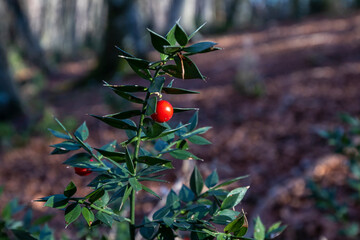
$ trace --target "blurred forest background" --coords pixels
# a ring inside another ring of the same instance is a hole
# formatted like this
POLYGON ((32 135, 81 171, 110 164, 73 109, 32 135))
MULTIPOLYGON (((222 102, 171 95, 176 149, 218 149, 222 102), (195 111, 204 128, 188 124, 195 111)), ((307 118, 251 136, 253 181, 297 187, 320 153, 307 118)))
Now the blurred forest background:
MULTIPOLYGON (((85 115, 124 111, 128 106, 101 87, 103 79, 117 85, 137 80, 124 61, 120 61, 115 45, 137 56, 155 60, 146 27, 163 34, 179 19, 189 34, 203 23, 207 23, 201 32, 201 38, 217 42, 224 49, 195 59, 204 75, 208 77, 207 83, 200 81, 178 81, 176 85, 199 90, 202 94, 184 99, 180 97, 168 97, 175 107, 200 107, 200 124, 214 127, 206 136, 214 145, 195 148, 195 153, 205 160, 199 167, 205 175, 216 167, 221 178, 250 173, 251 190, 245 199, 250 219, 261 214, 266 224, 279 219, 289 226, 282 239, 338 239, 336 223, 317 210, 307 191, 305 181, 308 176, 327 179, 325 184, 342 185, 347 171, 342 157, 331 154, 332 150, 315 132, 319 129, 329 129, 340 124, 336 114, 343 112, 358 116, 360 112, 360 21, 360 0, 137 0, 0 0, 0 185, 5 189, 0 206, 15 197, 41 214, 49 211, 31 200, 61 191, 72 177, 77 184, 86 182, 61 165, 63 158, 49 155, 49 145, 56 142, 47 131, 48 127, 57 129, 53 116, 58 117, 70 130, 86 119, 93 143, 98 146, 123 137, 85 115)), ((139 205, 140 214, 147 214, 153 206, 148 204, 139 205)), ((52 225, 58 228, 64 223, 54 217, 52 225)), ((176 117, 173 121, 186 121, 190 115, 176 117)), ((174 183, 179 172, 166 177, 174 183)), ((144 201, 156 202, 144 194, 144 201)), ((164 191, 153 186, 157 192, 164 191)))

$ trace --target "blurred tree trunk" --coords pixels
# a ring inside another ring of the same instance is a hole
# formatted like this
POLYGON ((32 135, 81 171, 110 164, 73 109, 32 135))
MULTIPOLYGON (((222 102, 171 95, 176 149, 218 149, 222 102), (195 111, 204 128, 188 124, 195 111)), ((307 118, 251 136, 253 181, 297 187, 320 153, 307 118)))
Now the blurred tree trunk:
POLYGON ((8 65, 6 53, 0 41, 0 121, 9 120, 15 119, 23 121, 26 119, 24 111, 22 107, 21 101, 18 94, 11 75, 9 71, 9 67, 8 65))
POLYGON ((14 21, 13 22, 16 34, 15 35, 15 39, 18 43, 25 55, 25 57, 47 74, 51 72, 50 68, 45 59, 43 51, 40 45, 38 40, 34 35, 31 30, 28 19, 19 1, 17 0, 5 0, 9 10, 12 13, 14 21))

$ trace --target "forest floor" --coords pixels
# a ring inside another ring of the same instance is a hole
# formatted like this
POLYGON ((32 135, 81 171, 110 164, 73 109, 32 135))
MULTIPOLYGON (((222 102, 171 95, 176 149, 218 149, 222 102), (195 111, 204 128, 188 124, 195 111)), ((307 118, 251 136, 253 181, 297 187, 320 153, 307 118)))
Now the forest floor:
MULTIPOLYGON (((192 146, 194 154, 206 161, 197 163, 204 176, 216 167, 221 179, 249 174, 251 178, 238 184, 250 184, 251 188, 245 197, 243 206, 251 220, 259 214, 266 224, 279 220, 289 226, 281 239, 318 239, 322 236, 336 240, 336 227, 325 215, 321 215, 308 197, 304 179, 310 175, 319 174, 333 177, 344 173, 338 169, 342 164, 341 158, 332 155, 332 149, 315 132, 319 129, 330 129, 340 124, 338 114, 344 112, 360 116, 360 14, 355 14, 347 17, 337 18, 314 17, 300 22, 273 26, 264 30, 238 33, 206 38, 219 43, 223 50, 193 57, 203 75, 208 77, 206 82, 199 80, 176 80, 174 86, 188 88, 202 93, 187 97, 165 96, 176 107, 200 107, 199 118, 200 126, 210 126, 214 127, 204 136, 214 144, 207 146, 192 146), (323 162, 329 164, 329 169, 315 170, 323 162), (258 90, 252 90, 255 81, 258 90), (330 173, 332 167, 337 169, 330 173)), ((80 186, 80 194, 88 192, 85 186, 92 176, 82 178, 73 174, 73 170, 62 165, 65 156, 50 156, 49 145, 59 141, 48 136, 33 136, 26 146, 1 152, 0 185, 5 186, 4 199, 18 197, 22 203, 29 204, 38 211, 43 213, 54 212, 31 200, 44 196, 61 192, 71 179, 80 186)), ((88 68, 85 63, 71 63, 61 67, 62 75, 50 80, 42 98, 60 120, 68 116, 76 117, 79 123, 86 120, 90 130, 90 143, 99 146, 115 139, 122 141, 124 137, 121 132, 116 132, 85 114, 104 114, 124 110, 127 106, 106 89, 95 86, 63 92, 55 90, 66 81, 72 81, 88 68)), ((154 200, 148 196, 142 195, 138 209, 144 215, 153 208, 154 200)), ((130 83, 136 76, 126 76, 113 83, 119 84, 130 83)), ((192 115, 180 114, 170 121, 176 122, 188 120, 192 115)), ((181 171, 169 174, 168 179, 174 182, 181 171)), ((66 226, 57 217, 51 225, 66 226)), ((159 193, 164 190, 154 184, 153 189, 159 193)))

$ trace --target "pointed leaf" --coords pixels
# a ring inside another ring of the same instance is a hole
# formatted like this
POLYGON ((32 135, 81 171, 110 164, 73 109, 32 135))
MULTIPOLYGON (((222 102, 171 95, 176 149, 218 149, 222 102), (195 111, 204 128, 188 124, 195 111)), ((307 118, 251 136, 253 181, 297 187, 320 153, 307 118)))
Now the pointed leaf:
POLYGON ((203 52, 207 50, 211 50, 217 43, 211 42, 201 42, 194 44, 188 47, 183 48, 183 51, 191 53, 199 53, 203 52))
POLYGON ((135 131, 138 129, 134 126, 135 124, 130 120, 122 120, 110 117, 106 117, 93 115, 89 115, 96 118, 113 127, 120 129, 126 129, 135 131))
POLYGON ((104 86, 109 87, 113 90, 115 90, 121 92, 146 92, 147 90, 147 88, 143 86, 135 85, 112 85, 105 83, 104 86))
POLYGON ((141 156, 138 158, 138 162, 143 163, 144 163, 151 166, 156 165, 161 165, 169 163, 171 163, 171 161, 169 160, 155 157, 147 156, 141 156))
POLYGON ((141 115, 141 111, 139 110, 132 110, 124 112, 123 112, 111 114, 106 115, 103 117, 109 117, 119 119, 127 119, 132 117, 141 115))
POLYGON ((168 40, 170 44, 168 45, 175 45, 176 43, 175 33, 176 25, 178 24, 175 24, 169 31, 166 35, 166 39, 168 40))
POLYGON ((180 190, 179 194, 179 198, 183 201, 187 203, 193 201, 195 198, 195 194, 186 186, 184 184, 180 190))
POLYGON ((74 135, 83 141, 87 141, 85 140, 87 139, 89 135, 89 131, 86 125, 86 122, 84 122, 76 131, 74 134, 74 135))
POLYGON ((68 141, 64 141, 64 142, 58 144, 52 145, 49 146, 52 147, 57 148, 64 151, 71 151, 80 149, 81 146, 77 143, 68 141))
POLYGON ((127 147, 124 149, 126 150, 125 154, 126 158, 126 164, 128 169, 130 173, 134 174, 135 173, 133 160, 129 152, 127 147))
POLYGON ((121 152, 109 151, 107 151, 100 149, 95 148, 95 150, 96 150, 105 157, 111 159, 116 162, 121 163, 125 162, 126 160, 126 158, 125 153, 121 152))
POLYGON ((255 221, 254 234, 254 238, 257 240, 264 240, 265 238, 265 227, 262 222, 259 216, 258 216, 255 221))
POLYGON ((199 158, 193 154, 185 150, 181 150, 180 149, 176 150, 169 152, 171 156, 177 159, 184 160, 197 160, 201 159, 199 158))
POLYGON ((204 23, 199 27, 192 33, 190 34, 188 38, 189 40, 192 39, 197 32, 206 25, 206 22, 204 23))
POLYGON ((85 207, 83 207, 82 210, 82 214, 84 218, 88 224, 90 227, 91 225, 95 219, 94 213, 92 211, 85 207))
POLYGON ((105 192, 104 188, 102 187, 100 188, 99 188, 92 192, 86 196, 85 195, 85 199, 89 199, 87 200, 91 203, 93 203, 103 196, 104 196, 105 192))
POLYGON ((199 145, 208 145, 212 143, 206 139, 202 137, 197 135, 193 135, 193 136, 187 138, 191 143, 199 145))
POLYGON ((219 179, 218 175, 216 170, 215 170, 206 178, 205 182, 205 185, 209 188, 210 188, 214 186, 218 183, 219 179))
POLYGON ((149 93, 153 93, 158 92, 160 93, 164 84, 165 80, 165 77, 156 77, 152 82, 148 90, 149 93))
POLYGON ((149 116, 156 112, 157 100, 157 98, 156 97, 152 97, 148 99, 145 115, 148 116, 149 116))
POLYGON ((64 194, 66 197, 70 197, 74 195, 76 193, 77 189, 74 183, 71 181, 67 186, 65 189, 64 194))
POLYGON ((185 89, 169 87, 163 87, 162 92, 168 94, 199 94, 199 92, 195 91, 193 91, 185 89))
POLYGON ((151 41, 153 46, 157 51, 161 53, 165 53, 164 48, 164 46, 169 45, 171 45, 167 39, 160 35, 149 29, 147 29, 149 32, 151 37, 151 41))
POLYGON ((198 112, 197 110, 189 121, 189 124, 191 125, 187 126, 187 128, 189 132, 194 130, 197 127, 198 123, 198 112))
POLYGON ((202 177, 197 167, 195 166, 190 179, 190 187, 193 192, 198 196, 200 195, 204 185, 202 177))
POLYGON ((218 188, 226 186, 231 184, 237 181, 248 177, 248 175, 244 175, 246 176, 242 176, 232 179, 228 180, 214 187, 214 189, 218 189, 218 188))
POLYGON ((74 221, 80 216, 81 212, 81 206, 77 203, 71 203, 65 210, 65 219, 66 225, 68 225, 72 223, 74 221))
POLYGON ((239 187, 241 188, 237 188, 231 191, 224 200, 221 205, 221 209, 227 209, 232 208, 238 205, 244 197, 249 187, 239 187))
POLYGON ((128 93, 116 90, 113 90, 117 95, 129 101, 134 103, 143 104, 144 102, 144 100, 134 96, 128 93))
POLYGON ((109 227, 111 227, 113 222, 113 219, 111 215, 110 217, 110 215, 100 211, 99 210, 96 214, 96 218, 102 222, 109 227))
POLYGON ((134 178, 131 178, 130 177, 129 182, 133 188, 136 192, 142 190, 142 186, 138 181, 137 179, 133 177, 134 178))
POLYGON ((68 137, 68 135, 52 129, 48 128, 48 129, 55 137, 69 140, 71 139, 69 135, 68 137))
POLYGON ((153 195, 161 200, 161 197, 156 193, 152 190, 144 185, 142 185, 142 189, 149 193, 153 195))
POLYGON ((182 27, 181 27, 179 23, 177 23, 175 29, 175 35, 174 33, 176 41, 182 46, 185 46, 188 42, 188 37, 186 33, 182 27))
POLYGON ((173 109, 175 114, 176 113, 177 113, 189 111, 196 111, 200 109, 196 108, 178 108, 174 107, 173 109))

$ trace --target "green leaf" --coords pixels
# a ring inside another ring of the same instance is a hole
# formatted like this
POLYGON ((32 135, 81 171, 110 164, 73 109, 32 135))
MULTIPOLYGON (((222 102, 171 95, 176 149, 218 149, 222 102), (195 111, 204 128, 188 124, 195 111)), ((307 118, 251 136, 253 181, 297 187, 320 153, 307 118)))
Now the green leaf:
POLYGON ((68 141, 64 141, 64 142, 58 144, 52 145, 49 146, 52 147, 57 148, 61 150, 71 151, 80 149, 82 147, 77 143, 68 141))
MULTIPOLYGON (((11 229, 12 233, 18 238, 16 239, 25 240, 37 240, 36 238, 32 237, 30 233, 26 231, 22 230, 15 229, 11 229)), ((3 239, 7 239, 9 238, 5 238, 3 239)))
POLYGON ((124 196, 125 192, 127 188, 126 184, 125 186, 122 187, 113 193, 109 201, 109 203, 111 203, 119 199, 122 199, 124 196))
POLYGON ((286 226, 281 226, 281 222, 276 222, 276 223, 269 227, 268 231, 266 233, 266 238, 264 239, 270 238, 268 239, 272 239, 278 236, 285 230, 287 226, 285 225, 286 226))
POLYGON ((228 180, 214 187, 214 189, 217 189, 221 187, 227 186, 237 181, 248 177, 248 175, 244 175, 246 176, 242 176, 232 179, 228 180))
POLYGON ((68 225, 75 221, 80 215, 81 213, 81 206, 77 203, 71 203, 65 210, 65 219, 66 225, 68 225))
POLYGON ((126 60, 135 73, 136 73, 142 78, 149 80, 151 79, 151 75, 149 70, 148 69, 150 64, 151 63, 145 60, 133 57, 118 56, 126 60))
POLYGON ((84 218, 88 224, 90 227, 91 225, 95 219, 94 213, 92 211, 85 207, 83 207, 82 210, 82 214, 84 218))
POLYGON ((191 143, 199 145, 208 145, 212 143, 206 139, 202 137, 197 135, 193 135, 193 136, 187 138, 191 143))
POLYGON ((130 120, 120 120, 115 118, 109 117, 98 116, 94 115, 89 115, 96 118, 113 127, 120 129, 126 129, 136 131, 137 129, 134 123, 130 120))
POLYGON ((138 158, 138 162, 143 163, 144 163, 151 166, 156 165, 161 165, 171 163, 171 161, 169 160, 155 157, 147 156, 141 156, 139 157, 138 158))
POLYGON ((87 168, 89 167, 98 165, 98 163, 93 162, 95 163, 90 162, 91 157, 93 157, 89 154, 84 152, 80 153, 78 153, 74 155, 65 161, 64 160, 63 164, 68 165, 74 167, 87 168))
POLYGON ((219 211, 218 212, 214 214, 213 221, 215 224, 226 225, 230 223, 231 222, 236 219, 236 217, 240 214, 239 212, 228 209, 223 210, 219 211))
POLYGON ((172 46, 176 44, 175 32, 176 26, 178 24, 175 24, 169 31, 166 35, 166 38, 170 44, 168 45, 172 45, 172 46))
POLYGON ((190 132, 194 130, 198 124, 198 112, 197 110, 189 121, 189 124, 191 125, 187 126, 188 131, 190 132))
POLYGON ((108 84, 105 82, 104 86, 109 87, 113 90, 115 90, 121 92, 146 92, 147 90, 147 88, 143 86, 135 85, 112 85, 108 84))
POLYGON ((96 218, 102 222, 109 227, 111 227, 112 226, 113 220, 112 216, 103 212, 99 211, 96 214, 96 218))
POLYGON ((154 93, 158 92, 160 93, 164 84, 165 80, 165 77, 156 77, 152 82, 148 90, 149 93, 154 93))
POLYGON ((200 109, 196 108, 178 108, 174 107, 173 109, 175 114, 176 113, 177 113, 189 111, 196 111, 200 109))
POLYGON ((249 187, 239 187, 241 188, 237 188, 231 191, 224 200, 221 205, 221 209, 227 209, 232 208, 238 205, 244 197, 249 187))
POLYGON ((170 152, 168 153, 173 157, 177 159, 184 160, 197 160, 201 159, 199 158, 193 154, 185 150, 182 150, 178 149, 170 152))
POLYGON ((176 193, 172 190, 171 190, 168 195, 166 201, 166 206, 176 209, 180 207, 180 203, 179 199, 180 200, 176 193))
POLYGON ((169 87, 163 87, 162 90, 163 93, 170 94, 199 94, 199 92, 195 91, 193 91, 185 89, 169 87))
POLYGON ((157 100, 157 98, 156 97, 152 97, 148 99, 147 104, 145 115, 148 116, 149 116, 156 112, 157 100))
POLYGON ((198 170, 197 166, 195 166, 190 179, 190 187, 193 192, 198 196, 200 195, 204 185, 202 177, 199 170, 198 170))
POLYGON ((60 209, 65 208, 68 202, 69 201, 67 197, 61 194, 57 194, 49 197, 44 205, 46 207, 56 208, 60 209))
POLYGON ((140 228, 140 232, 142 236, 143 237, 148 240, 154 239, 157 233, 159 228, 159 224, 158 223, 150 222, 150 220, 145 216, 142 225, 143 223, 143 227, 140 228))
POLYGON ((175 236, 173 230, 171 228, 163 226, 162 224, 159 229, 159 234, 158 239, 161 240, 174 240, 175 238, 175 236))
POLYGON ((59 148, 55 148, 50 154, 52 155, 59 154, 65 154, 71 151, 69 150, 63 150, 59 148))
POLYGON ((71 181, 67 186, 64 191, 64 194, 65 196, 70 198, 72 196, 76 193, 77 189, 74 183, 71 181))
POLYGON ((182 27, 181 27, 179 23, 177 23, 175 29, 175 33, 174 33, 176 41, 182 46, 185 46, 188 42, 188 37, 186 33, 182 27))
POLYGON ((265 227, 262 222, 259 216, 258 216, 255 221, 254 234, 254 238, 257 240, 264 240, 265 238, 265 227))
POLYGON ((93 203, 99 199, 104 196, 105 192, 104 188, 102 187, 100 188, 99 188, 94 191, 86 196, 85 195, 85 199, 89 199, 87 200, 91 203, 93 203))
POLYGON ((136 97, 132 95, 131 94, 116 90, 113 90, 117 95, 129 101, 134 103, 143 104, 144 102, 144 100, 140 98, 136 97))
POLYGON ((121 163, 125 162, 126 160, 126 158, 125 153, 121 152, 109 151, 104 150, 95 148, 95 150, 96 150, 105 157, 110 159, 116 162, 121 163))
POLYGON ((76 131, 74 134, 74 135, 83 141, 87 141, 85 140, 87 139, 89 135, 89 131, 86 125, 86 122, 84 122, 76 131))
POLYGON ((165 54, 170 55, 174 54, 181 51, 182 49, 181 47, 177 46, 164 46, 164 50, 165 54))
POLYGON ((39 240, 52 240, 56 239, 54 237, 53 231, 49 228, 47 224, 41 229, 40 233, 39 240))
POLYGON ((161 200, 161 197, 159 195, 149 188, 142 184, 142 189, 158 198, 161 200))
POLYGON ((192 33, 190 34, 188 38, 189 40, 192 39, 197 32, 206 25, 206 22, 204 23, 199 27, 192 33))
POLYGON ((151 41, 153 46, 157 51, 161 53, 165 53, 164 48, 164 46, 171 45, 167 39, 160 35, 149 29, 147 29, 149 32, 151 37, 151 41))
POLYGON ((224 232, 227 233, 235 233, 233 234, 237 237, 241 237, 245 235, 247 231, 248 227, 248 223, 246 218, 245 215, 242 214, 242 215, 238 217, 230 223, 224 228, 224 232))
POLYGON ((181 138, 184 139, 188 138, 195 135, 200 134, 206 133, 210 128, 211 130, 211 127, 201 127, 203 128, 199 128, 191 132, 185 133, 187 134, 182 134, 181 138))
POLYGON ((184 185, 183 185, 181 189, 180 188, 179 197, 182 201, 187 203, 193 201, 195 199, 195 195, 191 190, 191 189, 184 185))
POLYGON ((123 112, 111 114, 106 115, 103 117, 109 117, 119 119, 126 119, 137 116, 141 115, 141 111, 139 110, 132 110, 124 112, 123 112))
POLYGON ((219 179, 218 175, 216 170, 215 170, 206 178, 205 182, 205 185, 209 188, 210 188, 214 186, 218 183, 219 179))
POLYGON ((148 138, 158 138, 166 129, 167 128, 163 126, 158 123, 155 122, 149 118, 145 118, 144 121, 143 130, 145 134, 148 138))
POLYGON ((140 184, 138 180, 134 177, 133 177, 129 179, 129 182, 130 184, 137 193, 139 191, 142 190, 142 184, 140 184))
POLYGON ((205 51, 210 50, 218 43, 210 42, 201 42, 194 44, 188 47, 183 48, 183 51, 195 54, 198 53, 204 52, 205 51))
POLYGON ((48 128, 48 129, 55 137, 64 139, 69 140, 72 138, 66 134, 56 131, 52 129, 48 128))
POLYGON ((125 202, 128 200, 130 195, 133 190, 133 188, 129 185, 127 185, 127 188, 123 197, 122 200, 121 206, 124 206, 125 202))
POLYGON ((126 164, 128 169, 130 173, 134 174, 135 172, 133 160, 129 152, 127 147, 125 147, 126 164))

